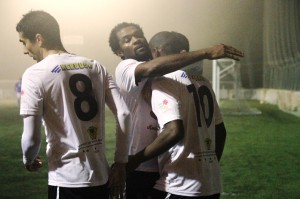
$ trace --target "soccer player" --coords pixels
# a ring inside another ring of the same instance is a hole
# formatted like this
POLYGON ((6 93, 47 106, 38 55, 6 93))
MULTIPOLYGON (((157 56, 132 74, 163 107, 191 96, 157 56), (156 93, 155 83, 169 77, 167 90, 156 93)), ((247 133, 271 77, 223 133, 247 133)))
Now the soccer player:
MULTIPOLYGON (((219 198, 222 189, 221 185, 220 168, 219 163, 224 147, 226 136, 226 131, 214 93, 209 82, 199 74, 190 74, 180 70, 166 75, 164 77, 156 78, 151 81, 151 90, 145 90, 146 102, 150 99, 153 111, 157 117, 160 128, 160 133, 156 140, 133 158, 137 162, 151 158, 155 155, 159 154, 160 179, 156 183, 152 197, 156 199, 162 199, 166 198, 175 199, 193 198, 198 199, 215 199, 219 198)), ((149 43, 153 57, 162 56, 177 53, 185 49, 177 35, 179 33, 163 31, 153 36, 149 43)))
MULTIPOLYGON (((115 72, 116 82, 120 89, 131 112, 132 116, 131 131, 129 149, 129 160, 155 140, 156 136, 156 122, 151 112, 151 108, 143 99, 141 92, 146 82, 148 77, 160 76, 177 70, 187 65, 203 59, 217 59, 226 57, 237 60, 244 55, 242 52, 230 46, 219 44, 212 47, 190 52, 164 56, 152 59, 151 52, 148 43, 140 26, 136 24, 124 22, 115 26, 111 32, 109 39, 110 46, 113 52, 123 60, 118 65, 115 72)), ((135 170, 129 173, 126 180, 126 192, 127 198, 133 199, 138 198, 147 198, 152 190, 154 184, 158 177, 157 171, 158 171, 156 159, 149 159, 141 164, 132 161, 127 167, 128 171, 135 170)))
POLYGON ((46 152, 48 159, 48 199, 60 198, 71 199, 91 199, 102 198, 107 199, 111 196, 122 193, 125 185, 125 164, 128 158, 127 154, 128 146, 128 127, 129 111, 112 78, 101 64, 94 60, 68 53, 64 48, 61 41, 59 26, 56 20, 49 14, 43 11, 29 11, 17 24, 16 29, 19 34, 19 40, 24 46, 24 52, 38 62, 24 72, 22 79, 22 91, 20 113, 23 117, 24 124, 21 142, 23 154, 23 161, 28 171, 37 171, 43 164, 38 156, 41 140, 41 128, 42 120, 45 127, 47 146, 46 152), (117 123, 115 161, 111 174, 105 153, 105 102, 115 115, 117 123))

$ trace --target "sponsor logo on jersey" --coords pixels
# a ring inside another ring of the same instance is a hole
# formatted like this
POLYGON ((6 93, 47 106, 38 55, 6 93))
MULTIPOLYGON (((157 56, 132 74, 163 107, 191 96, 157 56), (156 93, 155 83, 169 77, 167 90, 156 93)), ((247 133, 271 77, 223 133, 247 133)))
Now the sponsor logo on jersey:
POLYGON ((80 63, 68 64, 64 64, 55 66, 51 71, 53 73, 58 73, 62 71, 74 70, 87 69, 91 69, 93 68, 93 64, 91 63, 83 62, 85 63, 80 63))

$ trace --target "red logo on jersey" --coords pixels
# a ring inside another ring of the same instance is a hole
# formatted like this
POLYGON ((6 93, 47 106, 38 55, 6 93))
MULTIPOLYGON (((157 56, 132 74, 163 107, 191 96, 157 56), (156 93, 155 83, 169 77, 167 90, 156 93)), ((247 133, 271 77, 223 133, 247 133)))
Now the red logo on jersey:
POLYGON ((163 102, 164 105, 167 105, 168 104, 168 100, 166 99, 164 99, 163 102))
POLYGON ((170 109, 169 105, 169 101, 167 99, 163 99, 158 105, 158 108, 162 110, 161 111, 165 112, 169 110, 170 109))
POLYGON ((21 90, 21 95, 24 95, 24 90, 21 90))

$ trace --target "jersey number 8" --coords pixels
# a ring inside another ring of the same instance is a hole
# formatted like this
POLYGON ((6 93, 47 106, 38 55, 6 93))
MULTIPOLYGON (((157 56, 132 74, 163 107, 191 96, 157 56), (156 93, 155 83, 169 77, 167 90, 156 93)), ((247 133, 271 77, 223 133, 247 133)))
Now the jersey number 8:
POLYGON ((75 74, 70 77, 69 84, 72 93, 77 97, 74 102, 74 106, 76 114, 79 119, 83 121, 88 121, 95 117, 97 113, 98 109, 98 105, 97 102, 92 94, 92 83, 88 76, 81 74, 75 74), (82 104, 83 102, 87 102, 89 106, 89 108, 87 112, 82 110, 82 104), (82 82, 84 85, 82 90, 79 90, 77 87, 78 82, 82 82))

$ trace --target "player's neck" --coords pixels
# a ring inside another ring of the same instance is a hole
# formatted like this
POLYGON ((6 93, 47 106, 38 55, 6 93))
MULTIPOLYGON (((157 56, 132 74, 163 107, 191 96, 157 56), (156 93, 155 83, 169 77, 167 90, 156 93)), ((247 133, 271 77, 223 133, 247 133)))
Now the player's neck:
POLYGON ((49 55, 57 54, 68 53, 64 50, 48 50, 44 52, 44 58, 48 56, 49 55))

